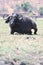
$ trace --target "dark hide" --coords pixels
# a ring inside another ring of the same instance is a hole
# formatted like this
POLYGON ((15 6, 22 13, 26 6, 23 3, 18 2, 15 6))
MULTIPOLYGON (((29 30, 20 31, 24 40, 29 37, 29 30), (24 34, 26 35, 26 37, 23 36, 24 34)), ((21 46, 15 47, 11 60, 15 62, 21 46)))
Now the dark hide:
POLYGON ((37 34, 37 26, 35 22, 34 22, 29 18, 19 14, 14 15, 16 16, 12 16, 7 19, 6 22, 7 24, 9 22, 11 30, 11 34, 15 34, 13 33, 16 32, 23 34, 25 33, 26 34, 32 34, 31 28, 32 29, 34 29, 34 34, 37 34), (8 22, 7 23, 7 21, 8 21, 8 22))

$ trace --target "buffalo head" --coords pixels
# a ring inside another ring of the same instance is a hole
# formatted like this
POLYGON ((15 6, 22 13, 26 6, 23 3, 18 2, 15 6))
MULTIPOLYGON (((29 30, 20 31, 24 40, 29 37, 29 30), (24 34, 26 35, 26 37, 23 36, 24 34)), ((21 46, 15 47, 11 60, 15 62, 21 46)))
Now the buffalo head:
POLYGON ((5 22, 5 23, 9 23, 13 16, 8 16, 10 17, 7 17, 6 21, 5 22))

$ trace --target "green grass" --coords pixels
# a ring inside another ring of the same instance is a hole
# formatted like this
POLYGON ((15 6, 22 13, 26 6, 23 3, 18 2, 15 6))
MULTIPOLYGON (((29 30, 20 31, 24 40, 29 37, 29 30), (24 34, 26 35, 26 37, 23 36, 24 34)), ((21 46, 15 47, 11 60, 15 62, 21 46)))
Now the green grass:
POLYGON ((1 56, 0 57, 4 57, 3 56, 8 58, 12 58, 13 60, 13 58, 20 59, 20 61, 24 61, 24 62, 28 64, 26 65, 30 65, 28 63, 30 63, 30 64, 31 65, 31 63, 33 64, 38 63, 39 58, 42 57, 43 53, 43 19, 37 19, 36 24, 37 22, 38 28, 38 33, 37 31, 38 35, 24 35, 26 34, 22 35, 17 34, 19 35, 11 35, 10 32, 9 24, 6 24, 4 20, 1 18, 0 19, 0 55, 3 55, 1 56), (29 39, 26 38, 29 37, 29 39), (36 57, 36 58, 35 59, 35 57, 36 57))

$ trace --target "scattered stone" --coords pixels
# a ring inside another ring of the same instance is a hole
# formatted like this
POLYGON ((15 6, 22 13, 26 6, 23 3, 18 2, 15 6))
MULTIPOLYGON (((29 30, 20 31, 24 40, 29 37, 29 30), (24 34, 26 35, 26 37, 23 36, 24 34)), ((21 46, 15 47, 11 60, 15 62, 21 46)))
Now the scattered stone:
POLYGON ((4 61, 0 60, 0 65, 16 65, 11 61, 4 61))
POLYGON ((20 65, 27 65, 23 62, 22 61, 20 65))
POLYGON ((29 39, 29 37, 26 38, 29 39))
POLYGON ((9 61, 5 61, 5 64, 9 64, 10 62, 9 61))
POLYGON ((14 65, 14 63, 13 62, 9 62, 12 64, 9 65, 14 65))
POLYGON ((41 62, 40 65, 43 65, 43 62, 41 62))
POLYGON ((14 57, 13 61, 16 62, 17 61, 14 57))
POLYGON ((28 37, 25 39, 36 39, 33 37, 28 37))

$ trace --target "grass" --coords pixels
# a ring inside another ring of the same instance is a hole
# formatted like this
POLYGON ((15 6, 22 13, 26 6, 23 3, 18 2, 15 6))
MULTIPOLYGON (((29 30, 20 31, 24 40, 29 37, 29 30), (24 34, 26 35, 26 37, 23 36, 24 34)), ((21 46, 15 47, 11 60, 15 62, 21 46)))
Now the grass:
POLYGON ((11 59, 16 58, 18 60, 19 58, 20 63, 22 61, 26 63, 28 65, 37 64, 35 63, 39 64, 38 63, 42 61, 38 59, 41 58, 42 60, 43 56, 42 58, 43 54, 43 19, 37 19, 36 24, 37 22, 38 29, 38 33, 37 31, 38 35, 24 35, 26 34, 22 35, 17 34, 19 35, 11 35, 10 32, 9 24, 6 24, 4 20, 1 18, 0 19, 0 58, 4 58, 2 57, 6 58, 10 58, 11 59), (28 40, 27 38, 28 36, 28 40), (31 64, 29 64, 29 63, 30 63, 31 64))

